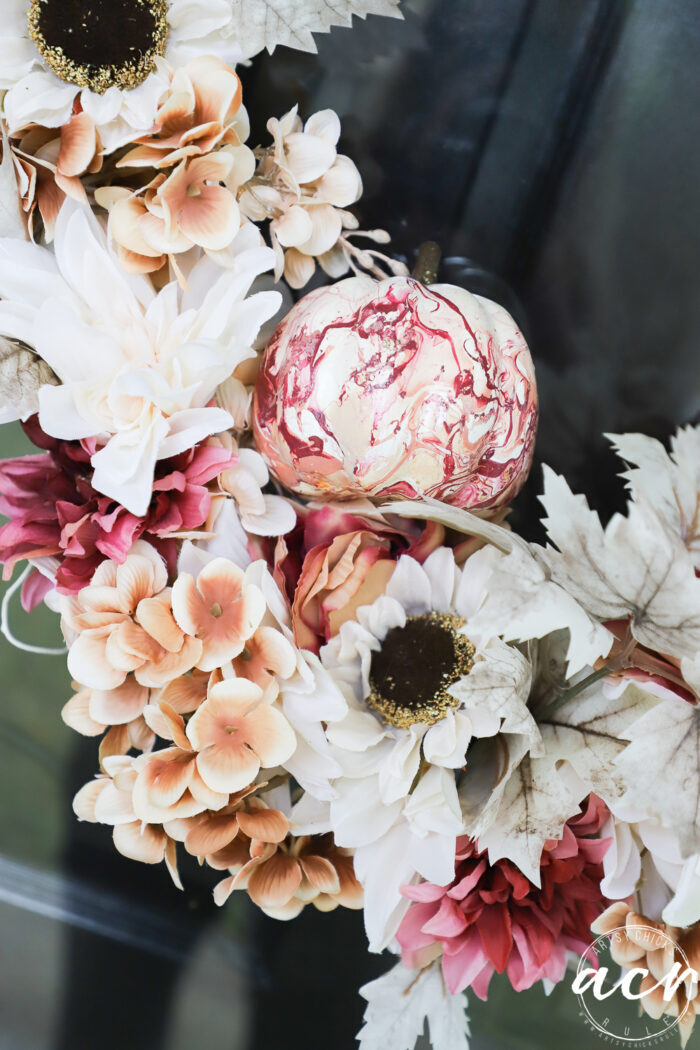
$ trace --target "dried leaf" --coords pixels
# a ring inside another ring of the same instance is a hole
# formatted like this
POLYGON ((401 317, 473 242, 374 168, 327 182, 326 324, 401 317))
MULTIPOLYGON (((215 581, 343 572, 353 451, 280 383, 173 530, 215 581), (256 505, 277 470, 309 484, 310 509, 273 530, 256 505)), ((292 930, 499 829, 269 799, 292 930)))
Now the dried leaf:
POLYGON ((14 237, 27 240, 27 231, 22 211, 15 167, 6 130, 3 124, 1 131, 2 141, 2 159, 0 163, 0 237, 14 237))
POLYGON ((46 384, 58 385, 59 381, 50 367, 29 348, 15 341, 0 336, 0 423, 26 418, 38 410, 38 390, 46 384))
POLYGON ((488 848, 491 861, 506 857, 514 862, 530 880, 539 885, 540 858, 546 839, 561 839, 564 823, 578 812, 580 803, 591 791, 611 801, 620 797, 628 786, 626 776, 613 763, 626 750, 629 728, 646 714, 658 701, 632 683, 617 697, 611 696, 599 682, 593 687, 554 712, 537 720, 545 749, 541 757, 526 756, 518 763, 514 755, 507 783, 498 785, 482 808, 469 799, 469 761, 464 786, 460 791, 460 798, 464 798, 468 833, 478 839, 480 848, 488 848))
POLYGON ((452 996, 444 984, 438 963, 419 972, 404 968, 400 962, 389 971, 360 989, 360 993, 367 1001, 363 1027, 358 1034, 359 1050, 413 1050, 417 1040, 423 1033, 427 1018, 433 1050, 469 1050, 468 1038, 469 1029, 466 1014, 466 996, 462 993, 452 996))
POLYGON ((700 568, 700 427, 689 426, 678 430, 671 440, 670 456, 659 441, 641 434, 607 435, 621 458, 636 467, 623 473, 634 499, 645 499, 681 538, 691 552, 696 568, 700 568))
POLYGON ((628 619, 633 636, 640 643, 658 652, 679 658, 693 658, 700 649, 700 580, 696 577, 692 559, 682 540, 645 500, 631 503, 627 517, 615 515, 604 530, 596 513, 590 510, 584 497, 572 493, 564 480, 545 467, 545 490, 542 500, 548 515, 544 523, 558 550, 549 549, 541 551, 554 579, 592 616, 602 621, 628 619))
POLYGON ((232 0, 232 23, 235 36, 245 50, 245 57, 251 57, 266 48, 271 54, 277 46, 283 45, 303 51, 316 52, 317 48, 313 37, 314 33, 327 32, 334 26, 351 26, 353 14, 362 18, 372 14, 395 18, 404 17, 399 10, 399 0, 232 0))

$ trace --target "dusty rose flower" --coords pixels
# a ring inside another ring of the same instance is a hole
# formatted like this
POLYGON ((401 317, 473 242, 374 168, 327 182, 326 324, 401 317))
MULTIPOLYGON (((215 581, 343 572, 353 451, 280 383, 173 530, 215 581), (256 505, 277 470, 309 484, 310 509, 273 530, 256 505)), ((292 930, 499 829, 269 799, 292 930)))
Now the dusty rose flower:
POLYGON ((259 626, 265 611, 265 600, 259 588, 247 582, 243 570, 224 558, 215 558, 201 570, 196 581, 189 573, 180 573, 172 588, 172 607, 175 620, 183 631, 199 640, 202 650, 195 664, 199 669, 209 671, 222 666, 242 652, 245 644, 259 626))
POLYGON ((202 642, 183 632, 173 618, 165 564, 156 551, 140 539, 121 566, 107 560, 98 567, 90 584, 72 598, 64 598, 62 612, 67 630, 76 634, 68 655, 69 670, 75 679, 91 689, 107 691, 122 686, 131 672, 140 686, 157 687, 184 673, 196 664, 202 653, 202 642))
POLYGON ((87 205, 88 199, 80 176, 97 173, 102 167, 101 144, 93 122, 86 112, 78 112, 65 124, 58 128, 31 124, 12 134, 10 143, 16 170, 22 206, 26 217, 28 233, 34 240, 36 212, 40 213, 46 240, 52 242, 56 219, 66 197, 87 205))
POLYGON ((340 121, 333 110, 316 112, 303 126, 295 107, 280 119, 271 118, 266 126, 273 138, 273 146, 255 150, 258 163, 254 176, 244 185, 239 199, 242 213, 257 223, 270 219, 270 239, 277 259, 275 273, 278 280, 282 275, 292 288, 302 288, 313 275, 317 261, 330 276, 337 277, 359 265, 383 276, 376 262, 381 261, 392 273, 406 272, 404 266, 373 250, 360 250, 351 243, 350 237, 360 235, 384 244, 390 239, 384 231, 358 231, 356 218, 344 209, 358 200, 362 192, 362 182, 357 168, 348 157, 337 154, 336 147, 340 134, 340 121))
MULTIPOLYGON (((205 524, 212 504, 208 484, 222 472, 236 462, 235 455, 220 444, 203 444, 157 464, 151 503, 145 516, 138 517, 91 487, 90 442, 56 440, 43 433, 35 416, 22 425, 32 442, 48 452, 0 461, 0 512, 11 520, 0 528, 0 559, 4 564, 4 579, 9 577, 17 561, 27 558, 57 558, 56 583, 59 594, 75 594, 90 581, 98 565, 107 558, 122 564, 136 539, 147 538, 174 569, 177 544, 172 534, 192 531, 205 524)), ((37 601, 43 596, 41 590, 33 593, 37 601)), ((52 585, 46 579, 45 590, 52 585)))
POLYGON ((445 541, 445 529, 440 525, 430 522, 417 525, 404 519, 390 521, 367 502, 357 500, 354 504, 296 506, 298 521, 296 528, 277 540, 273 550, 265 548, 260 552, 270 561, 275 581, 291 603, 293 632, 297 645, 315 652, 337 632, 345 621, 354 617, 355 611, 361 604, 370 604, 384 589, 400 554, 409 553, 420 562, 445 541))
POLYGON ((197 753, 197 767, 203 780, 212 790, 229 793, 239 791, 255 778, 262 767, 272 768, 282 764, 292 755, 296 747, 296 737, 284 714, 263 701, 263 690, 251 682, 237 677, 219 682, 210 689, 207 699, 189 720, 186 730, 187 738, 197 753))
POLYGON ((341 906, 357 910, 363 906, 363 891, 355 876, 352 859, 348 852, 334 845, 332 834, 320 836, 287 837, 283 842, 266 844, 240 836, 229 847, 229 876, 215 887, 214 900, 221 906, 234 890, 246 890, 251 898, 266 914, 279 919, 290 919, 299 914, 308 902, 321 911, 329 911, 341 906))
POLYGON ((544 977, 558 983, 565 973, 567 950, 582 954, 590 943, 589 927, 605 900, 599 886, 603 875, 602 858, 610 842, 597 836, 608 814, 601 800, 591 794, 583 812, 567 822, 561 839, 546 842, 540 866, 541 887, 535 886, 508 859, 490 863, 486 851, 479 852, 475 843, 467 838, 458 839, 454 880, 446 887, 425 882, 403 888, 402 893, 413 901, 396 935, 402 947, 404 965, 419 969, 441 955, 444 978, 453 995, 470 986, 479 998, 485 999, 493 972, 506 973, 515 991, 525 990, 544 977))
POLYGON ((679 1026, 682 1047, 686 1046, 700 1010, 700 990, 696 976, 700 970, 700 922, 688 928, 674 927, 636 913, 627 902, 618 902, 607 908, 590 926, 596 935, 610 934, 610 952, 612 959, 622 967, 646 969, 648 973, 640 982, 637 995, 643 995, 638 1001, 648 1015, 657 1020, 664 1015, 680 1019, 679 1026), (664 986, 656 987, 671 971, 675 963, 679 966, 679 976, 687 973, 689 967, 695 971, 695 977, 687 975, 669 998, 664 1000, 664 986), (649 931, 657 931, 660 936, 656 939, 649 931))

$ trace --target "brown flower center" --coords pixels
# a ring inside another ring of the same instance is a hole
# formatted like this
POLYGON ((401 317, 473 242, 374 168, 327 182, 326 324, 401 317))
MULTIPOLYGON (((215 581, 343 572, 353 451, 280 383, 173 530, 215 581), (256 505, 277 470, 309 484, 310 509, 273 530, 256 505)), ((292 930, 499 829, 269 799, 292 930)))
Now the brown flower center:
POLYGON ((60 79, 102 94, 112 85, 128 90, 143 82, 155 66, 155 57, 164 55, 168 36, 168 0, 32 0, 28 15, 30 36, 49 67, 60 79))
POLYGON ((384 722, 400 728, 407 728, 416 723, 432 725, 442 719, 449 708, 458 706, 459 701, 447 691, 458 679, 468 674, 473 665, 474 647, 460 631, 465 621, 455 615, 432 613, 407 618, 405 626, 392 628, 383 640, 381 649, 372 655, 369 678, 371 690, 366 703, 381 716, 384 722))

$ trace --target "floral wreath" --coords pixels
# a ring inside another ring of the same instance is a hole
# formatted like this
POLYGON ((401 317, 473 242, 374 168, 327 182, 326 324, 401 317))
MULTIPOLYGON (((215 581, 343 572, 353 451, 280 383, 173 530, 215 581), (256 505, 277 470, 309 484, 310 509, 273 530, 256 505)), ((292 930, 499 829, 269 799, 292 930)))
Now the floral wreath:
MULTIPOLYGON (((0 555, 7 578, 27 563, 4 596, 1 631, 22 649, 9 624, 10 604, 19 588, 25 610, 44 602, 60 615, 75 692, 62 716, 77 733, 99 738, 99 772, 74 798, 77 818, 108 825, 121 855, 165 868, 179 888, 178 854, 189 853, 210 869, 217 904, 242 891, 269 916, 290 921, 306 907, 362 909, 370 950, 399 956, 389 973, 360 989, 367 1003, 360 1050, 412 1050, 427 1021, 434 1050, 467 1050, 466 989, 485 1000, 493 973, 505 973, 516 991, 559 982, 597 934, 630 927, 611 949, 622 967, 638 966, 648 954, 632 932, 641 923, 669 932, 700 970, 700 579, 700 428, 680 428, 669 449, 641 434, 611 435, 629 491, 627 510, 606 525, 559 475, 544 469, 545 546, 527 542, 508 526, 509 506, 527 478, 536 437, 537 399, 532 356, 506 309, 461 287, 439 283, 436 247, 425 246, 412 273, 387 251, 388 233, 357 228, 362 179, 352 159, 337 152, 341 124, 332 110, 269 119, 269 142, 253 148, 236 65, 277 44, 314 50, 313 34, 370 14, 400 17, 399 0, 240 0, 119 0, 66 0, 8 0, 1 27, 2 152, 0 174, 0 422, 20 420, 37 453, 0 462, 0 555), (319 267, 327 282, 293 301, 319 267)), ((677 1016, 684 1046, 699 1008, 697 981, 686 979, 668 999, 642 998, 648 1014, 677 1016)))

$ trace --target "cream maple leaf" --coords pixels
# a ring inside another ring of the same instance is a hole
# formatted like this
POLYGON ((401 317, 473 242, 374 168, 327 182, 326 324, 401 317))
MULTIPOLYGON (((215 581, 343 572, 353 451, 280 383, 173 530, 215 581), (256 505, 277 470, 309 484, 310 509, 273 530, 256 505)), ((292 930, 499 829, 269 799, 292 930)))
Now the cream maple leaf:
MULTIPOLYGON (((617 772, 625 778, 627 790, 621 801, 640 807, 677 835, 684 857, 700 852, 700 708, 680 698, 671 697, 658 703, 632 724, 625 735, 630 742, 616 761, 617 772)), ((684 677, 695 690, 700 689, 700 658, 693 663, 683 661, 684 677)))
POLYGON ((693 562, 680 536, 673 532, 647 501, 641 499, 630 504, 627 516, 615 515, 604 530, 597 514, 591 510, 583 496, 573 494, 564 479, 545 467, 545 490, 541 500, 547 512, 544 522, 555 549, 549 547, 541 552, 551 571, 552 577, 592 616, 602 621, 629 620, 631 633, 638 642, 658 652, 678 658, 693 658, 700 649, 700 579, 696 578, 693 562))
POLYGON ((467 1000, 463 992, 452 996, 444 985, 439 962, 421 971, 408 970, 400 962, 384 975, 362 987, 359 992, 367 1001, 363 1027, 358 1034, 359 1050, 414 1050, 417 1039, 422 1036, 427 1019, 432 1050, 469 1050, 468 1038, 469 1028, 465 1012, 467 1000))
POLYGON ((468 833, 478 840, 480 849, 488 849, 490 861, 506 858, 514 862, 533 883, 540 885, 540 858, 546 840, 561 838, 565 822, 578 812, 580 803, 592 791, 605 800, 618 799, 625 792, 628 782, 623 772, 615 767, 615 760, 628 748, 628 730, 657 703, 656 699, 632 683, 612 688, 597 682, 568 703, 537 716, 544 752, 537 756, 509 752, 509 766, 503 779, 487 796, 488 777, 493 777, 498 765, 484 756, 488 745, 482 744, 482 756, 477 755, 472 779, 472 753, 468 755, 467 772, 460 792, 468 833))
POLYGON ((283 45, 303 51, 316 52, 317 47, 313 37, 314 33, 327 32, 334 26, 351 27, 353 14, 362 18, 372 14, 395 18, 403 18, 399 8, 399 0, 231 0, 231 32, 241 44, 247 57, 251 57, 266 48, 271 54, 277 46, 283 45))
POLYGON ((691 554, 695 568, 700 567, 700 427, 689 426, 678 430, 671 440, 670 455, 658 440, 641 434, 607 435, 621 458, 635 467, 624 472, 633 499, 645 499, 681 538, 691 554))

